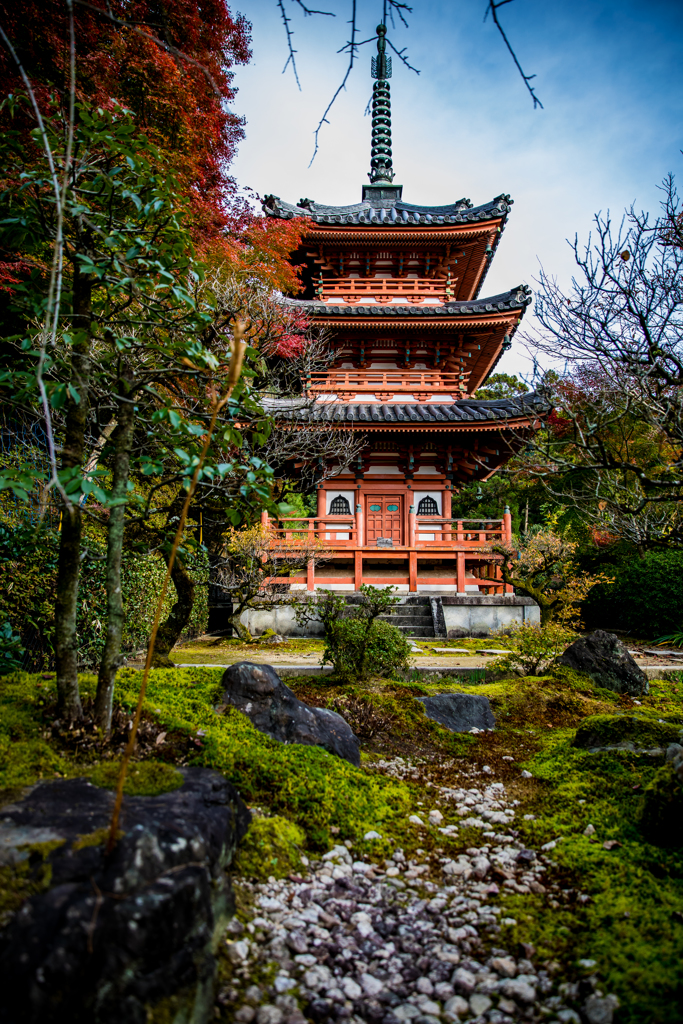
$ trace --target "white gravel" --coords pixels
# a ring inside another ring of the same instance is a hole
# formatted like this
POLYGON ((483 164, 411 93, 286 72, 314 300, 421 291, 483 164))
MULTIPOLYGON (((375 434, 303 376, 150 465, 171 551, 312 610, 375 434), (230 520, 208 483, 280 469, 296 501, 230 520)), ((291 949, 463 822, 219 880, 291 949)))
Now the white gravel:
MULTIPOLYGON (((419 829, 426 819, 443 834, 457 834, 457 825, 441 826, 445 803, 481 835, 481 843, 454 857, 440 857, 440 880, 426 878, 435 867, 425 856, 408 859, 400 848, 380 866, 355 856, 350 843, 337 845, 308 867, 309 875, 259 884, 237 881, 254 912, 246 927, 235 919, 230 923, 227 950, 233 969, 232 982, 219 995, 219 1001, 238 1024, 336 1024, 506 1024, 517 1021, 542 1021, 551 1024, 611 1024, 618 1002, 614 996, 604 995, 595 976, 568 983, 557 963, 538 964, 530 946, 522 953, 500 947, 501 925, 517 923, 503 916, 495 900, 503 887, 524 894, 546 894, 551 909, 564 897, 556 884, 547 882, 549 857, 521 846, 512 830, 517 802, 508 800, 504 785, 472 770, 468 780, 478 784, 454 788, 431 786, 427 793, 443 809, 423 807, 408 819, 406 828, 419 829)), ((374 763, 377 769, 398 778, 418 778, 420 765, 400 757, 374 763)))

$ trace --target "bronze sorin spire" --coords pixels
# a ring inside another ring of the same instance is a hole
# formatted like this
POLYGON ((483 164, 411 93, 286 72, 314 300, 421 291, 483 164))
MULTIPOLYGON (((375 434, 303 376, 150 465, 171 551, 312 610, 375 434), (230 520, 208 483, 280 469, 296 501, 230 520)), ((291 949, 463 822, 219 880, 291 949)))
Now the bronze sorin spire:
POLYGON ((390 88, 388 80, 392 74, 391 57, 386 56, 386 25, 380 24, 377 28, 377 57, 372 57, 371 68, 372 77, 377 80, 373 85, 371 170, 369 177, 372 184, 389 184, 393 181, 394 173, 392 165, 390 88))

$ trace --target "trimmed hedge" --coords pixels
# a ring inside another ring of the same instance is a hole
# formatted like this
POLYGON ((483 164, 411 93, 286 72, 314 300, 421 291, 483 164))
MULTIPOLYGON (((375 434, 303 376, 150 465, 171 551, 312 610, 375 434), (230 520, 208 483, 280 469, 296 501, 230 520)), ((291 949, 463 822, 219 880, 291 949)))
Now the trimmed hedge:
POLYGON ((583 619, 588 628, 618 629, 631 632, 635 636, 653 640, 663 635, 680 629, 683 625, 683 552, 675 551, 649 552, 643 559, 636 557, 611 572, 615 578, 615 583, 597 585, 591 590, 583 607, 583 619))

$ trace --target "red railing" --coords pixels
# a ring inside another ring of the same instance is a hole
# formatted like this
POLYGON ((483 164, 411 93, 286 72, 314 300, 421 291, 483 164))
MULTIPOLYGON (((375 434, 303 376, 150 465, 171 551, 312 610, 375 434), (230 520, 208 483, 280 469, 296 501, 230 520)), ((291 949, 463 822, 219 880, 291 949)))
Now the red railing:
POLYGON ((438 516, 418 516, 412 511, 408 517, 408 543, 387 548, 365 543, 363 512, 359 507, 355 515, 270 518, 266 512, 262 512, 262 524, 271 531, 273 551, 291 551, 301 547, 311 552, 305 575, 293 575, 286 580, 291 584, 305 583, 308 590, 313 591, 316 585, 352 584, 356 590, 365 582, 376 584, 407 583, 411 592, 421 585, 433 584, 435 579, 419 576, 419 562, 437 555, 441 560, 453 560, 453 576, 438 577, 443 585, 456 586, 458 592, 465 592, 466 581, 474 582, 486 592, 512 592, 512 588, 505 585, 500 577, 500 556, 489 549, 493 543, 511 544, 511 517, 508 512, 500 519, 455 520, 438 516), (378 576, 372 572, 372 562, 389 558, 403 560, 409 570, 406 576, 378 576), (341 554, 353 556, 353 572, 341 576, 325 570, 325 565, 341 554), (316 561, 322 561, 321 568, 316 572, 316 561), (467 577, 468 562, 473 576, 467 577))
MULTIPOLYGON (((410 511, 408 518, 408 543, 394 545, 393 550, 406 548, 414 550, 446 546, 461 550, 484 549, 494 543, 510 545, 512 540, 510 514, 506 513, 502 519, 453 519, 437 516, 418 516, 410 511)), ((267 513, 262 513, 262 522, 271 530, 274 547, 279 543, 288 546, 299 541, 303 544, 319 545, 332 550, 347 548, 365 548, 375 550, 378 544, 366 544, 363 511, 359 509, 355 515, 333 515, 313 517, 284 517, 276 520, 269 517, 267 513)))
POLYGON ((397 370, 393 371, 365 369, 363 370, 337 370, 310 374, 306 382, 307 389, 312 394, 332 393, 342 396, 353 394, 375 394, 380 401, 398 394, 413 394, 417 400, 426 400, 430 397, 440 394, 465 391, 469 373, 411 370, 397 370))
POLYGON ((511 518, 509 512, 501 519, 466 519, 456 520, 435 516, 420 516, 410 513, 409 529, 411 533, 410 547, 417 547, 450 544, 471 547, 482 547, 496 542, 507 545, 511 544, 511 518))

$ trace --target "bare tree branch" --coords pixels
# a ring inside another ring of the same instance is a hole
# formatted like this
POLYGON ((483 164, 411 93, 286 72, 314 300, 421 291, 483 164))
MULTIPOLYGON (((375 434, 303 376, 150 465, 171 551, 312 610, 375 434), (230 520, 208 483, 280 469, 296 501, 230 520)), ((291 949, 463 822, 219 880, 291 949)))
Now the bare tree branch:
POLYGON ((351 26, 351 39, 337 52, 349 52, 349 63, 342 81, 325 110, 314 133, 314 150, 308 166, 310 167, 315 159, 319 146, 319 134, 324 123, 328 123, 327 116, 340 93, 344 90, 355 61, 359 45, 364 45, 356 43, 357 27, 357 0, 352 0, 352 9, 350 22, 351 26))
POLYGON ((537 75, 526 75, 523 70, 514 50, 511 45, 498 18, 497 9, 508 3, 513 2, 513 0, 489 0, 484 17, 484 22, 491 12, 492 19, 500 34, 530 94, 533 101, 534 108, 539 107, 543 110, 543 104, 536 95, 530 83, 537 75))

